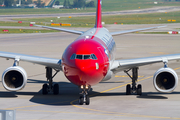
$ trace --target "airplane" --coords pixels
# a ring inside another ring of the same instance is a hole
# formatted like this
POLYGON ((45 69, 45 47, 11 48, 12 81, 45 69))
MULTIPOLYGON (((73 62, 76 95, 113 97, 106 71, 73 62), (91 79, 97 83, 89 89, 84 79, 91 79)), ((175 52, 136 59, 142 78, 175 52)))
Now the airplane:
POLYGON ((152 27, 122 31, 114 32, 110 32, 102 26, 101 15, 101 0, 97 0, 97 6, 95 26, 87 31, 86 32, 66 29, 39 25, 34 24, 34 26, 57 30, 81 35, 77 39, 67 46, 62 56, 62 59, 57 59, 41 57, 15 53, 6 52, 0 51, 0 57, 8 59, 13 59, 14 61, 13 65, 5 70, 2 75, 2 83, 5 89, 9 91, 16 91, 20 90, 24 88, 27 82, 27 73, 23 68, 19 66, 19 61, 24 61, 45 66, 46 68, 46 77, 49 84, 43 84, 42 90, 42 94, 45 95, 52 91, 55 95, 59 94, 59 84, 53 84, 53 79, 58 72, 62 71, 67 79, 72 83, 78 86, 81 90, 79 100, 79 104, 82 105, 84 104, 89 105, 90 103, 90 99, 88 93, 92 86, 97 84, 102 81, 110 80, 113 74, 118 72, 123 71, 132 79, 132 84, 128 84, 126 87, 126 95, 134 94, 141 95, 142 93, 142 88, 141 83, 137 85, 138 73, 138 68, 142 66, 157 63, 163 62, 164 66, 155 72, 153 79, 153 83, 156 90, 160 92, 171 92, 177 87, 178 81, 178 77, 176 72, 172 69, 168 67, 168 61, 172 60, 176 60, 180 59, 180 54, 174 54, 158 56, 130 59, 123 59, 115 60, 115 42, 112 36, 135 32, 138 31, 153 29, 163 27, 163 26, 152 27), (52 70, 56 71, 54 75, 52 74, 52 70), (132 77, 129 73, 130 69, 132 72, 132 77))

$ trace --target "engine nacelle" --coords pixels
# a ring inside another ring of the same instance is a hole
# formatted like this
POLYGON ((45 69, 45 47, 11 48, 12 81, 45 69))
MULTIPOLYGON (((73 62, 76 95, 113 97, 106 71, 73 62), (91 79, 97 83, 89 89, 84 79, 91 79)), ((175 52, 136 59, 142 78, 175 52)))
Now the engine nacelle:
POLYGON ((171 92, 177 87, 178 83, 178 78, 177 74, 173 69, 169 68, 160 68, 159 70, 155 72, 153 79, 154 87, 155 87, 157 91, 162 92, 171 92))
POLYGON ((17 66, 12 66, 14 67, 10 67, 5 70, 2 76, 2 83, 5 89, 11 91, 16 91, 20 90, 24 88, 27 82, 27 75, 25 70, 21 67, 17 66))

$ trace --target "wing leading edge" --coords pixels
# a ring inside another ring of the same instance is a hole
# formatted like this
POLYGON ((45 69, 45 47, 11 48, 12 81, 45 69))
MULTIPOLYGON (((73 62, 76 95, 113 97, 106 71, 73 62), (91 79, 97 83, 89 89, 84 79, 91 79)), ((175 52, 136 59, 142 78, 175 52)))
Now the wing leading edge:
POLYGON ((163 27, 167 27, 165 26, 158 26, 154 27, 144 28, 139 29, 135 29, 123 31, 113 32, 110 33, 112 36, 117 35, 125 34, 134 32, 147 30, 159 28, 163 27))
POLYGON ((69 32, 70 33, 82 35, 84 32, 83 31, 79 31, 66 29, 54 27, 44 26, 34 24, 34 26, 46 28, 60 31, 69 32))
POLYGON ((41 57, 28 55, 13 53, 8 52, 4 52, 0 51, 0 57, 10 59, 15 59, 13 60, 18 59, 20 61, 24 61, 36 64, 42 65, 48 67, 54 68, 55 69, 62 70, 61 65, 61 61, 60 59, 56 59, 41 57))
POLYGON ((170 55, 165 55, 159 56, 149 57, 139 58, 133 59, 117 60, 114 61, 111 67, 111 71, 113 71, 114 73, 118 73, 117 72, 133 68, 135 67, 139 67, 145 65, 154 64, 152 63, 167 62, 173 60, 179 60, 180 58, 180 54, 172 54, 170 55))

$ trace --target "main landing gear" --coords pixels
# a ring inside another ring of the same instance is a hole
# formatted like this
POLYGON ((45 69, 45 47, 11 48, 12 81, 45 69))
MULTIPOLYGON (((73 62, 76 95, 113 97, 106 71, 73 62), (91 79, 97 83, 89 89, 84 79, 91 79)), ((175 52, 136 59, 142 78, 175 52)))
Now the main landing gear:
POLYGON ((87 86, 81 85, 81 87, 80 87, 82 92, 79 94, 81 94, 79 100, 79 105, 83 105, 85 103, 87 105, 91 104, 90 103, 90 100, 88 94, 88 92, 91 88, 91 86, 89 86, 85 85, 87 86))
POLYGON ((136 87, 136 83, 138 78, 138 68, 136 67, 137 68, 133 68, 126 71, 124 71, 132 80, 132 88, 130 84, 129 83, 126 87, 126 95, 131 95, 132 93, 136 93, 138 95, 142 95, 142 88, 141 84, 138 84, 136 87), (130 76, 128 72, 130 72, 128 71, 132 70, 132 76, 130 76))
POLYGON ((52 76, 52 68, 48 67, 46 67, 46 76, 47 80, 49 83, 48 84, 44 84, 42 88, 42 94, 45 95, 49 93, 49 92, 53 92, 54 96, 55 95, 59 94, 59 85, 57 83, 53 85, 53 79, 55 76, 59 71, 57 70, 55 74, 52 76))

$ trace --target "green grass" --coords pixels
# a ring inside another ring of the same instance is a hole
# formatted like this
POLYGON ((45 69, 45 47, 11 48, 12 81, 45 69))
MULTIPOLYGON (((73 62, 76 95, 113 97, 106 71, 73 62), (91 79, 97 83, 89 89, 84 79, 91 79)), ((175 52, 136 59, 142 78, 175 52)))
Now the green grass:
POLYGON ((19 22, 10 22, 4 21, 0 21, 0 26, 29 26, 29 22, 17 23, 19 22))
POLYGON ((179 11, 177 12, 161 13, 144 14, 129 15, 125 15, 111 16, 105 16, 101 19, 106 23, 109 24, 113 24, 114 22, 126 24, 156 24, 173 23, 179 23, 180 21, 180 13, 179 11), (171 19, 176 20, 176 22, 170 22, 166 21, 168 20, 171 19))
MULTIPOLYGON (((116 21, 119 24, 123 23, 124 24, 156 24, 173 23, 180 23, 180 12, 171 12, 167 13, 159 13, 145 14, 127 15, 121 15, 103 16, 101 20, 107 24, 114 24, 116 21), (173 19, 177 21, 175 22, 170 22, 166 21, 169 19, 173 19)), ((75 27, 79 26, 81 27, 85 26, 88 27, 92 27, 94 25, 95 21, 95 16, 88 16, 84 17, 71 17, 73 18, 63 17, 59 18, 59 19, 55 17, 51 18, 31 18, 15 19, 18 20, 27 21, 40 22, 44 23, 45 22, 50 22, 50 20, 53 20, 53 22, 58 23, 70 23, 75 27), (85 25, 88 24, 88 26, 85 25)))
POLYGON ((74 13, 89 12, 95 12, 95 8, 91 9, 92 8, 89 8, 85 10, 81 10, 67 9, 61 9, 45 8, 40 8, 36 9, 30 8, 25 8, 19 9, 20 8, 16 9, 0 9, 0 15, 8 15, 23 14, 48 14, 63 13, 74 13))
POLYGON ((41 30, 27 29, 0 29, 0 34, 4 34, 15 33, 42 33, 55 32, 59 32, 55 30, 41 30), (3 32, 3 30, 9 30, 9 32, 3 32))
MULTIPOLYGON (((114 11, 127 10, 138 9, 149 8, 159 6, 180 6, 180 2, 176 2, 173 0, 173 2, 167 2, 163 0, 158 0, 159 4, 155 5, 153 2, 157 0, 102 0, 102 11, 114 11)), ((0 9, 0 15, 24 14, 45 14, 62 13, 71 13, 88 12, 94 12, 96 11, 96 7, 92 8, 88 8, 80 10, 70 9, 59 9, 45 8, 31 9, 27 8, 19 9, 0 9)), ((62 5, 63 3, 63 1, 65 0, 59 0, 62 5)), ((73 0, 70 0, 71 4, 73 3, 73 0)), ((94 0, 95 2, 96 4, 96 0, 94 0)))
POLYGON ((165 0, 158 0, 159 4, 156 5, 153 3, 158 1, 156 0, 102 0, 102 9, 105 11, 113 11, 126 10, 139 9, 140 6, 140 9, 153 7, 160 6, 180 6, 180 4, 179 4, 180 2, 174 2, 176 1, 172 2, 165 2, 165 0))

